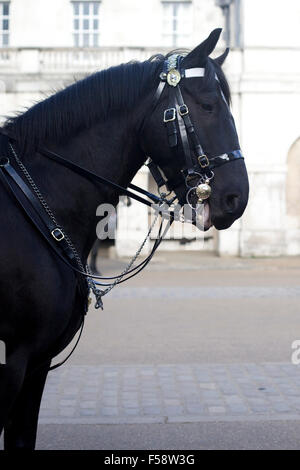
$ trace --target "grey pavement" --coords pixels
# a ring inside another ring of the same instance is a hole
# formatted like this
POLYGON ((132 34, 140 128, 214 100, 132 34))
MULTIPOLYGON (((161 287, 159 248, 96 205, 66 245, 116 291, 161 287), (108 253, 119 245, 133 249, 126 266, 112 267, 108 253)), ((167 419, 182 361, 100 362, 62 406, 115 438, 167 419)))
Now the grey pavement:
MULTIPOLYGON (((91 307, 88 313, 84 333, 77 349, 66 365, 49 374, 42 404, 38 440, 38 449, 113 449, 274 448, 300 448, 300 365, 291 364, 292 342, 300 338, 300 258, 256 259, 221 258, 195 253, 160 253, 141 275, 118 287, 104 298, 104 312, 91 307)), ((104 274, 121 272, 127 261, 102 259, 101 269, 104 274)), ((67 351, 54 361, 64 357, 67 351)))
POLYGON ((163 424, 136 424, 98 425, 40 424, 37 445, 37 449, 80 450, 106 450, 108 456, 115 450, 201 450, 240 449, 275 450, 300 449, 300 421, 287 421, 248 421, 183 423, 163 424))

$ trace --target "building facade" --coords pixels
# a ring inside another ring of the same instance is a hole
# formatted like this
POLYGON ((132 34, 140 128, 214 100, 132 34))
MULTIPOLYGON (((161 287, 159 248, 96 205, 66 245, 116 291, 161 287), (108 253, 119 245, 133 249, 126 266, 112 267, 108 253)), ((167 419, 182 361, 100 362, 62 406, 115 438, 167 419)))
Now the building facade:
MULTIPOLYGON (((28 106, 48 93, 92 72, 134 59, 143 60, 158 52, 165 52, 178 47, 194 47, 216 27, 224 27, 220 50, 228 44, 232 50, 224 66, 232 88, 233 111, 249 173, 251 187, 249 204, 244 216, 228 230, 219 232, 210 229, 203 244, 194 240, 192 235, 185 236, 185 244, 180 240, 166 241, 166 249, 203 249, 213 251, 221 255, 238 255, 242 256, 300 254, 300 209, 297 204, 300 194, 300 153, 298 111, 300 104, 300 36, 297 32, 300 24, 300 2, 296 0, 247 0, 148 0, 143 2, 136 0, 71 1, 67 0, 13 0, 0 2, 0 113, 3 118, 28 106)), ((117 252, 122 255, 134 252, 144 236, 144 227, 140 221, 148 218, 147 209, 133 202, 129 209, 121 205, 119 209, 119 220, 116 243, 117 252), (122 237, 122 229, 125 219, 125 210, 131 210, 130 225, 127 238, 122 237)), ((134 180, 141 185, 152 188, 153 182, 146 170, 142 169, 134 180)))

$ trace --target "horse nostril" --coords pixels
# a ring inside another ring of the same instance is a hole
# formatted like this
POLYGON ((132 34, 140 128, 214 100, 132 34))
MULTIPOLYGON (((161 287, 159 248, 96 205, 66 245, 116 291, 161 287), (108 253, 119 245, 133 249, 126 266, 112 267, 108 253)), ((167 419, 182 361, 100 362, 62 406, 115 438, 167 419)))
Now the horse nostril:
POLYGON ((238 194, 228 194, 225 198, 225 208, 226 212, 231 213, 233 213, 237 211, 239 204, 239 199, 240 199, 238 194))

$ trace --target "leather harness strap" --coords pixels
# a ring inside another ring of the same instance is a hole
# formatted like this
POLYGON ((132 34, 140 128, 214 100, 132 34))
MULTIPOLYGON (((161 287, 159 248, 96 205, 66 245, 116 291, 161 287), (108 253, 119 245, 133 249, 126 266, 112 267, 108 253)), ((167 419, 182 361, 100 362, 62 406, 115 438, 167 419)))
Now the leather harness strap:
MULTIPOLYGON (((104 291, 92 288, 97 300, 97 304, 102 305, 102 296, 116 284, 123 282, 138 273, 147 265, 163 238, 165 231, 161 234, 162 222, 159 231, 158 236, 149 255, 145 260, 134 267, 129 266, 121 275, 108 278, 93 275, 81 269, 82 264, 79 256, 61 227, 54 223, 56 217, 51 217, 43 205, 35 185, 31 189, 10 163, 9 140, 15 141, 14 137, 5 129, 0 129, 0 150, 5 154, 0 154, 0 179, 5 187, 25 213, 28 218, 57 256, 79 276, 79 287, 83 289, 82 282, 89 286, 92 279, 116 279, 112 284, 93 284, 110 286, 104 291)), ((163 71, 160 76, 160 81, 154 95, 153 112, 168 82, 169 88, 169 107, 164 113, 164 120, 167 130, 168 140, 170 148, 178 150, 178 127, 186 163, 185 171, 189 174, 197 174, 196 168, 203 172, 239 158, 243 158, 239 150, 208 159, 204 153, 190 118, 188 108, 185 104, 178 84, 181 78, 203 77, 205 73, 204 68, 180 69, 181 56, 176 55, 171 57, 164 62, 163 71), (197 161, 193 160, 193 151, 196 155, 197 161)), ((166 209, 166 204, 170 206, 175 198, 168 200, 164 197, 159 197, 147 191, 132 184, 128 184, 129 188, 148 197, 153 202, 149 201, 116 183, 76 164, 56 153, 47 149, 38 149, 39 153, 79 174, 96 184, 103 184, 150 207, 154 201, 157 205, 156 210, 162 214, 166 209), (164 208, 160 208, 163 202, 166 203, 164 208)), ((171 190, 176 189, 177 198, 182 202, 186 189, 180 176, 175 179, 166 181, 159 168, 154 162, 150 161, 148 166, 159 188, 165 185, 171 190)), ((170 225, 174 220, 174 211, 169 211, 170 225)), ((18 162, 17 155, 11 145, 12 151, 18 162)), ((85 305, 85 313, 88 305, 86 300, 85 305)), ((147 115, 142 124, 144 128, 147 115)), ((32 185, 31 177, 28 182, 32 185)), ((26 178, 30 176, 27 171, 26 178)))
MULTIPOLYGON (((225 154, 208 159, 204 153, 190 118, 188 108, 184 102, 180 88, 178 84, 181 77, 203 77, 205 73, 204 68, 187 69, 178 71, 181 60, 180 56, 172 57, 164 63, 163 71, 160 75, 160 81, 154 95, 154 102, 152 106, 152 111, 155 109, 167 82, 169 86, 169 104, 173 105, 164 112, 164 120, 167 125, 170 148, 178 147, 176 121, 178 126, 185 158, 187 174, 195 175, 195 165, 201 169, 198 171, 205 171, 243 157, 239 149, 225 154), (192 151, 198 156, 198 161, 194 163, 192 151), (169 69, 172 65, 176 69, 169 69), (190 140, 192 144, 191 150, 190 140)), ((66 241, 62 229, 49 220, 38 200, 26 183, 18 174, 10 163, 8 157, 3 157, 0 163, 0 176, 4 184, 13 194, 35 225, 59 255, 65 259, 60 250, 67 256, 68 260, 73 261, 74 254, 66 241), (13 187, 9 178, 13 180, 18 191, 13 187), (55 242, 59 243, 60 249, 59 251, 55 242), (22 192, 22 198, 19 193, 22 192)), ((174 200, 169 201, 132 184, 127 185, 134 191, 139 192, 148 197, 152 202, 143 198, 124 187, 76 164, 56 153, 47 149, 39 149, 40 153, 95 183, 107 185, 117 190, 120 194, 124 194, 150 207, 153 202, 159 205, 164 202, 170 205, 174 200)), ((150 160, 148 167, 159 188, 166 185, 169 190, 176 189, 180 200, 183 200, 182 178, 179 174, 178 178, 166 181, 159 168, 154 162, 150 160)), ((15 140, 5 128, 0 130, 2 142, 6 139, 6 147, 9 138, 15 140)), ((71 265, 74 270, 88 277, 88 275, 75 267, 71 265)), ((158 212, 165 212, 165 208, 161 209, 157 207, 158 212)), ((144 127, 148 114, 141 125, 144 127)), ((170 217, 175 216, 170 210, 170 217)))
MULTIPOLYGON (((157 164, 152 161, 148 166, 151 173, 158 186, 166 185, 169 190, 176 190, 177 196, 180 192, 180 202, 184 202, 183 191, 180 191, 180 185, 188 186, 187 181, 191 176, 202 174, 204 178, 212 179, 213 175, 212 170, 226 163, 244 158, 240 150, 234 150, 225 154, 213 157, 208 157, 205 153, 190 117, 188 107, 185 103, 182 94, 179 83, 182 78, 205 77, 205 68, 195 68, 185 69, 181 66, 183 57, 177 54, 175 54, 167 59, 163 65, 163 69, 160 75, 160 82, 154 94, 154 102, 152 108, 152 113, 156 107, 165 88, 168 84, 168 108, 164 111, 163 118, 166 127, 169 147, 174 150, 178 151, 178 130, 180 137, 185 163, 184 171, 179 177, 166 180, 163 177, 157 164)), ((218 83, 222 98, 228 106, 217 75, 215 73, 215 78, 218 83)), ((143 130, 149 114, 145 118, 140 129, 143 130)))
POLYGON ((62 240, 55 238, 52 233, 54 229, 49 220, 42 211, 38 208, 39 203, 25 182, 21 178, 22 184, 16 176, 16 173, 8 161, 0 163, 0 178, 3 184, 14 197, 19 206, 21 207, 32 223, 58 256, 67 264, 76 271, 76 267, 72 263, 74 256, 70 253, 69 246, 65 250, 65 245, 62 240), (13 180, 16 185, 21 191, 16 191, 16 189, 12 183, 13 180), (68 262, 61 250, 62 250, 69 260, 68 262), (9 179, 8 175, 11 177, 12 181, 9 179), (55 243, 55 240, 60 243, 55 243))

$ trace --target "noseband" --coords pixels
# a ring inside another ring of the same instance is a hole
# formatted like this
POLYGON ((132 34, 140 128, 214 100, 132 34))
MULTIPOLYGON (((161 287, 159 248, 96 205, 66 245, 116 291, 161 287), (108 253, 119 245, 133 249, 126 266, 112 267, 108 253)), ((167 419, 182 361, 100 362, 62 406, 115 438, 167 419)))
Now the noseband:
MULTIPOLYGON (((163 121, 166 127, 170 149, 179 149, 179 133, 185 161, 185 165, 177 179, 165 179, 158 165, 150 159, 147 165, 157 184, 160 196, 154 194, 131 183, 126 188, 73 162, 54 152, 44 148, 38 149, 41 154, 73 171, 97 185, 106 185, 121 194, 126 195, 148 206, 155 203, 157 214, 163 215, 166 210, 165 206, 171 209, 169 213, 170 219, 166 228, 162 231, 162 220, 159 230, 158 236, 150 253, 145 260, 133 267, 133 265, 146 241, 150 236, 153 224, 151 226, 143 243, 125 270, 118 276, 106 277, 93 275, 84 268, 77 250, 64 230, 58 223, 54 215, 28 171, 18 156, 14 147, 18 144, 14 136, 5 128, 0 130, 0 148, 2 153, 0 157, 0 180, 26 214, 43 238, 59 257, 77 274, 81 275, 81 279, 86 278, 89 287, 96 296, 96 308, 102 307, 102 297, 116 285, 139 273, 149 262, 163 239, 166 231, 174 220, 174 212, 171 205, 177 198, 181 205, 185 197, 190 206, 189 196, 195 194, 200 204, 210 196, 211 190, 209 183, 214 175, 212 170, 228 162, 243 158, 240 150, 236 150, 217 156, 209 157, 205 154, 189 115, 189 110, 183 99, 179 84, 181 80, 196 77, 205 77, 205 68, 196 68, 184 69, 182 65, 182 55, 172 55, 164 63, 159 82, 155 95, 153 110, 157 105, 164 89, 168 85, 168 97, 169 107, 163 112, 163 121), (174 191, 176 196, 170 199, 161 190, 162 186, 166 186, 169 191, 174 191), (108 283, 95 283, 93 279, 107 280, 108 283), (96 285, 108 287, 104 290, 97 289, 96 285), (148 200, 136 193, 146 196, 148 200)), ((227 105, 226 100, 220 87, 221 94, 227 105)))
MULTIPOLYGON (((179 145, 178 140, 179 133, 185 164, 178 178, 165 180, 157 164, 151 160, 148 164, 149 169, 157 184, 159 189, 165 185, 169 191, 175 191, 181 204, 186 201, 190 205, 190 196, 196 193, 198 204, 209 198, 211 191, 210 182, 214 176, 213 169, 232 161, 244 158, 240 149, 231 151, 218 156, 210 157, 207 156, 201 144, 197 133, 191 120, 188 107, 184 101, 180 86, 181 79, 185 79, 205 76, 205 68, 193 68, 185 69, 182 64, 183 60, 182 56, 178 54, 173 54, 164 62, 162 71, 159 76, 160 82, 155 93, 155 97, 153 109, 155 109, 166 86, 168 87, 168 108, 164 110, 163 117, 163 122, 166 128, 169 146, 173 150, 178 150, 179 145), (184 186, 184 192, 180 187, 184 186)), ((220 85, 219 86, 220 93, 229 110, 229 107, 220 85)), ((218 76, 215 73, 215 78, 219 84, 218 76)))
MULTIPOLYGON (((149 263, 174 219, 174 213, 170 211, 170 221, 163 230, 163 217, 159 227, 158 236, 154 243, 150 253, 142 262, 134 265, 144 245, 149 237, 159 215, 165 213, 164 202, 169 208, 177 197, 181 204, 178 188, 182 185, 182 177, 184 178, 186 198, 189 204, 189 195, 194 192, 198 198, 198 202, 202 202, 209 197, 211 190, 209 183, 213 176, 213 169, 227 162, 243 158, 239 149, 219 156, 208 158, 204 152, 190 118, 188 108, 183 99, 179 84, 182 78, 203 77, 206 69, 202 68, 184 69, 181 64, 183 58, 179 55, 172 55, 164 63, 163 70, 160 75, 160 82, 155 94, 154 107, 156 106, 167 83, 168 84, 169 102, 169 107, 164 111, 163 120, 167 130, 169 146, 173 149, 178 147, 178 127, 185 160, 185 166, 181 171, 181 182, 165 180, 158 166, 152 160, 147 164, 159 188, 160 197, 132 184, 125 188, 110 180, 84 168, 45 148, 39 149, 40 153, 98 185, 105 185, 112 188, 120 194, 124 194, 148 206, 154 202, 157 206, 157 214, 142 244, 128 265, 120 275, 107 277, 92 275, 88 267, 84 267, 82 260, 70 238, 57 221, 55 216, 24 164, 19 158, 15 149, 17 143, 14 136, 5 129, 0 129, 0 180, 44 240, 57 256, 77 275, 79 293, 85 297, 84 315, 88 309, 87 297, 90 291, 94 293, 96 300, 95 308, 103 308, 102 297, 112 290, 115 286, 127 280, 140 272, 149 263), (164 184, 171 191, 175 191, 176 197, 168 200, 160 190, 164 184), (135 193, 137 192, 150 199, 152 203, 135 193), (104 290, 98 288, 98 286, 106 286, 104 290), (95 282, 94 279, 100 279, 102 282, 95 282), (194 182, 196 177, 197 186, 194 182)), ((55 368, 62 364, 71 355, 79 341, 81 332, 75 346, 65 360, 49 369, 55 368)), ((226 101, 220 87, 222 98, 226 101)), ((82 320, 81 333, 83 326, 83 316, 82 320)))

